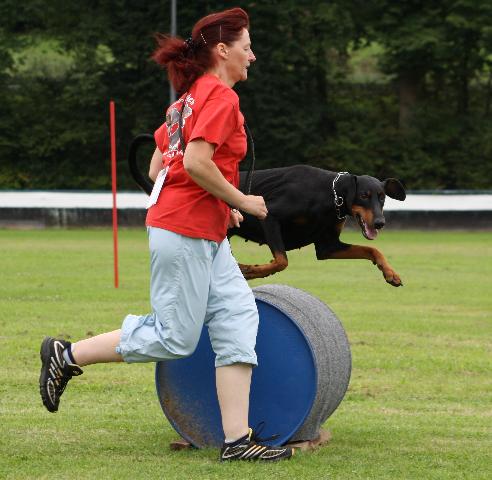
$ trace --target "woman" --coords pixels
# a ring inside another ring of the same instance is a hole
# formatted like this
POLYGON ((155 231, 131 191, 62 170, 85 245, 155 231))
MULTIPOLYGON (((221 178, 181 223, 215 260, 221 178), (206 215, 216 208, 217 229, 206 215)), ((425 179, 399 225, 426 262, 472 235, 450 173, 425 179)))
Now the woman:
POLYGON ((239 177, 238 165, 246 153, 247 146, 243 117, 239 109, 239 100, 232 88, 237 81, 246 81, 249 67, 255 60, 248 32, 249 20, 243 9, 235 8, 204 17, 193 28, 192 37, 186 41, 166 36, 159 37, 154 59, 167 68, 169 79, 181 96, 167 111, 166 122, 155 132, 156 148, 151 162, 149 175, 156 183, 149 201, 147 220, 151 258, 151 297, 152 313, 143 316, 127 315, 120 329, 73 343, 48 337, 42 342, 40 388, 44 405, 51 412, 57 411, 60 397, 68 381, 74 376, 82 374, 81 366, 105 362, 144 362, 176 359, 191 355, 196 348, 203 324, 207 325, 215 354, 216 384, 225 439, 220 455, 221 460, 257 459, 269 461, 290 458, 294 451, 290 448, 258 445, 254 433, 248 426, 249 397, 252 366, 257 364, 255 350, 258 316, 253 294, 232 256, 226 235, 227 228, 242 221, 241 210, 262 219, 268 214, 263 197, 242 194, 237 188, 239 177))

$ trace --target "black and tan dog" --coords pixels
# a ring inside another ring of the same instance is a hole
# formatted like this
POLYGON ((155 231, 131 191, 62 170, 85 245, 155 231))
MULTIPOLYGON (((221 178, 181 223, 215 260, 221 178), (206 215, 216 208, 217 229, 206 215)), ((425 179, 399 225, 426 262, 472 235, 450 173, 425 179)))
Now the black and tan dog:
MULTIPOLYGON (((240 228, 231 229, 229 233, 260 244, 268 244, 274 258, 270 263, 262 265, 247 265, 239 264, 245 278, 249 279, 265 277, 284 270, 288 264, 287 251, 314 244, 318 259, 366 259, 372 261, 381 270, 386 281, 390 284, 397 287, 402 285, 401 279, 380 251, 373 247, 347 244, 340 241, 340 235, 345 223, 345 216, 355 217, 365 238, 373 241, 384 224, 383 207, 386 196, 402 201, 406 198, 405 189, 398 180, 390 178, 382 181, 370 176, 358 176, 343 172, 333 172, 305 165, 254 171, 252 179, 251 194, 264 196, 269 214, 263 222, 245 213, 240 228)), ((150 135, 143 135, 136 138, 131 147, 129 159, 131 173, 138 185, 149 194, 152 188, 150 181, 140 173, 136 165, 136 150, 140 144, 153 139, 150 135)), ((242 171, 240 188, 244 191, 247 173, 242 171)))
MULTIPOLYGON (((340 234, 345 224, 345 215, 356 218, 365 238, 373 240, 385 223, 383 208, 386 196, 402 201, 406 198, 405 189, 397 179, 389 179, 382 181, 370 176, 358 176, 345 173, 337 173, 305 165, 254 171, 251 194, 264 196, 269 214, 263 222, 245 213, 241 228, 236 228, 230 231, 230 235, 238 235, 248 240, 268 245, 274 258, 271 263, 263 265, 239 265, 246 279, 265 277, 284 269, 288 266, 287 251, 314 244, 318 259, 366 259, 372 261, 381 270, 386 281, 394 286, 402 286, 401 280, 380 251, 373 247, 347 244, 340 241, 340 234)), ((241 174, 241 188, 244 188, 245 175, 241 174)))

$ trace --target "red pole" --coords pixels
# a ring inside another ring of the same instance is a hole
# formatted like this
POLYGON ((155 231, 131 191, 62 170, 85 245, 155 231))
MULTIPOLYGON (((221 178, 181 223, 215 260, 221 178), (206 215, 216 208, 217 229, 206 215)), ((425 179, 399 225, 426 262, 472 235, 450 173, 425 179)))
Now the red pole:
POLYGON ((112 188, 112 196, 113 204, 112 213, 113 235, 114 265, 114 285, 117 289, 119 284, 118 271, 118 223, 117 214, 116 191, 116 147, 115 124, 115 106, 114 101, 110 100, 110 125, 111 147, 111 166, 112 188))

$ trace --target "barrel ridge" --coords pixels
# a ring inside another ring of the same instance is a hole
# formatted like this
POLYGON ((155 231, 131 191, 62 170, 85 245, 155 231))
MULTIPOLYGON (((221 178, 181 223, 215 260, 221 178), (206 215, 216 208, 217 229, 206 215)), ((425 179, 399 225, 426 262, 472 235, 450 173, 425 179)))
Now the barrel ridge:
POLYGON ((312 440, 318 436, 320 427, 336 409, 345 395, 350 378, 351 368, 351 358, 349 342, 343 326, 332 310, 323 302, 309 293, 297 288, 285 285, 275 284, 258 286, 253 289, 256 298, 266 301, 277 307, 289 316, 301 328, 309 342, 315 357, 317 372, 317 393, 311 411, 301 427, 294 434, 290 440, 312 440))

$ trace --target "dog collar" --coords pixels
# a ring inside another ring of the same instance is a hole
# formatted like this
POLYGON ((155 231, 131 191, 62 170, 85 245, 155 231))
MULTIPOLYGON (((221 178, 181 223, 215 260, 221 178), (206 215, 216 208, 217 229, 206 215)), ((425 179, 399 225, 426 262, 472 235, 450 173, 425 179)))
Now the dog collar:
POLYGON ((336 212, 338 220, 344 220, 346 217, 346 215, 341 215, 341 208, 344 202, 344 198, 340 195, 337 195, 336 188, 336 183, 342 175, 346 175, 350 173, 348 172, 338 172, 337 175, 333 181, 332 187, 333 191, 335 207, 336 212))

